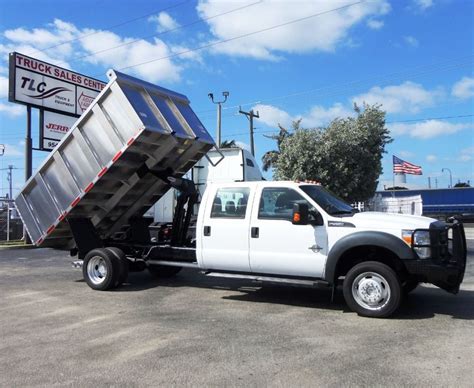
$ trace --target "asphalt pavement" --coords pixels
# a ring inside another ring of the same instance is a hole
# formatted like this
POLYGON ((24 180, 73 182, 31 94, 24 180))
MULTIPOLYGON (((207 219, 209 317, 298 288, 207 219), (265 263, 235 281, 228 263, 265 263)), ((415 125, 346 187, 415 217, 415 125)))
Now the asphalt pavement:
POLYGON ((152 278, 147 272, 131 274, 127 285, 110 292, 94 292, 84 282, 80 271, 71 269, 68 253, 46 249, 0 249, 0 386, 209 386, 213 387, 236 386, 441 386, 473 387, 474 380, 474 241, 470 240, 466 276, 458 295, 452 295, 435 287, 422 285, 408 296, 399 312, 391 319, 373 319, 360 317, 348 310, 340 291, 332 304, 329 291, 259 284, 247 281, 209 278, 194 270, 184 270, 173 279, 159 280, 152 278))

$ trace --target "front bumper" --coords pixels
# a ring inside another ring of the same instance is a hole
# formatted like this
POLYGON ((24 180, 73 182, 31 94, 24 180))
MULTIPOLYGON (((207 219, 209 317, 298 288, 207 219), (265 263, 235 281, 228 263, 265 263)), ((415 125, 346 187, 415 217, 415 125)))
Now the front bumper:
POLYGON ((430 234, 430 240, 431 242, 429 246, 413 245, 412 249, 416 247, 429 247, 432 253, 430 258, 426 259, 420 259, 408 260, 404 262, 407 270, 410 276, 421 282, 431 283, 447 291, 455 294, 458 292, 464 277, 467 253, 465 236, 463 224, 455 220, 453 223, 449 224, 442 222, 433 222, 428 230, 430 234))

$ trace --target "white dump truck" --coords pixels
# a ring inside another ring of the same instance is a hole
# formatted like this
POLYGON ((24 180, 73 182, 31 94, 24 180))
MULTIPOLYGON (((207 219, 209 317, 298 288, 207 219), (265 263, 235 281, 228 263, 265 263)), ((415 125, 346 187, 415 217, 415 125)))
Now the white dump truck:
POLYGON ((155 276, 173 276, 185 267, 200 269, 205 275, 333 289, 333 293, 341 282, 346 302, 353 311, 368 317, 387 317, 396 311, 404 295, 421 282, 431 283, 457 294, 464 275, 466 260, 466 245, 463 225, 458 222, 446 223, 423 217, 377 213, 357 213, 349 206, 318 184, 307 182, 272 182, 266 181, 209 183, 201 198, 194 237, 189 235, 190 220, 199 196, 194 182, 182 177, 214 146, 214 142, 190 107, 186 96, 110 70, 108 84, 15 198, 15 202, 29 234, 36 245, 66 249, 78 256, 75 265, 82 268, 84 279, 93 290, 108 290, 120 286, 127 280, 128 272, 147 269, 155 276), (179 190, 169 238, 152 243, 148 225, 142 215, 171 188, 179 190))

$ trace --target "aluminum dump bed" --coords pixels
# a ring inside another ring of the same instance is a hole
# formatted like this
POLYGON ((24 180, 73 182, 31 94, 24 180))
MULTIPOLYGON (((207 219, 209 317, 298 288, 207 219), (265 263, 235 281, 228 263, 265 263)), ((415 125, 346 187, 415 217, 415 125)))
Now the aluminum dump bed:
POLYGON ((131 218, 140 216, 169 190, 169 185, 151 172, 165 172, 169 175, 180 177, 185 173, 214 146, 214 141, 190 107, 188 99, 183 95, 111 70, 107 74, 110 81, 55 149, 50 154, 35 174, 28 180, 15 200, 18 209, 31 239, 37 245, 71 249, 75 245, 67 219, 72 218, 89 218, 102 238, 109 238, 127 229, 128 223, 131 218))

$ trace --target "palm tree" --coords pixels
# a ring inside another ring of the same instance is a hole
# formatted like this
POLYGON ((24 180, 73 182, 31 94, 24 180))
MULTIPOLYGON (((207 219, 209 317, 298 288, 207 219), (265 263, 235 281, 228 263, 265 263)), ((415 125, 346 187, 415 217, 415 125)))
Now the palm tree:
MULTIPOLYGON (((286 138, 292 136, 292 133, 288 130, 279 124, 278 123, 279 130, 278 134, 274 135, 264 135, 265 137, 270 138, 276 140, 277 144, 277 150, 268 151, 263 155, 262 160, 262 167, 264 171, 268 171, 271 167, 275 166, 276 163, 280 155, 281 145, 286 138)), ((301 121, 301 119, 292 122, 292 130, 295 131, 299 129, 301 121)))
POLYGON ((225 140, 221 142, 220 147, 221 148, 234 148, 238 147, 235 140, 225 140))

